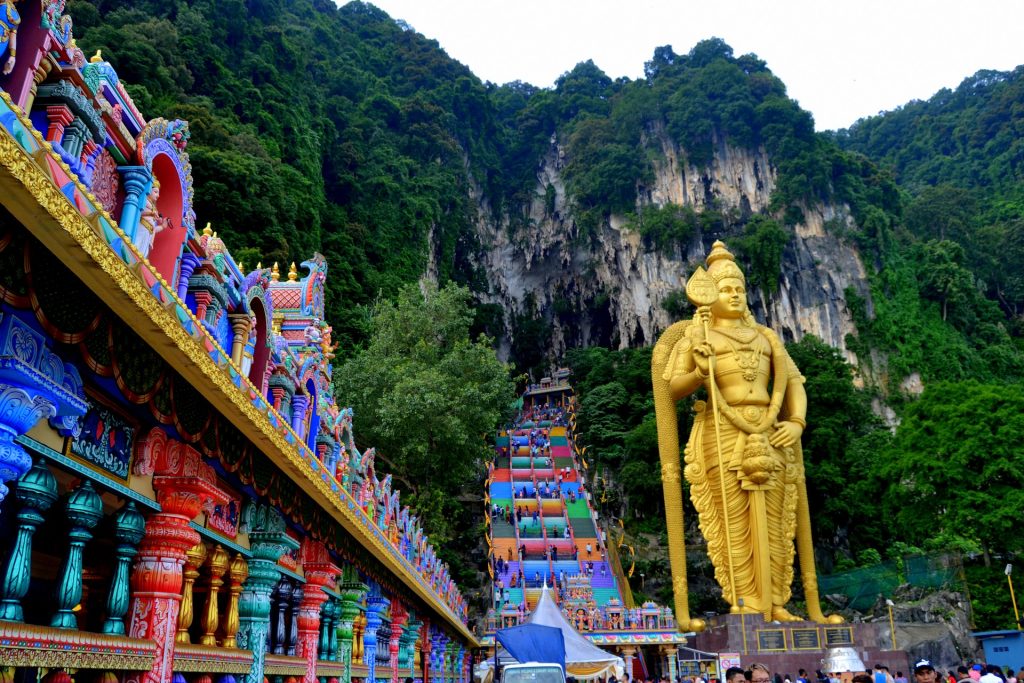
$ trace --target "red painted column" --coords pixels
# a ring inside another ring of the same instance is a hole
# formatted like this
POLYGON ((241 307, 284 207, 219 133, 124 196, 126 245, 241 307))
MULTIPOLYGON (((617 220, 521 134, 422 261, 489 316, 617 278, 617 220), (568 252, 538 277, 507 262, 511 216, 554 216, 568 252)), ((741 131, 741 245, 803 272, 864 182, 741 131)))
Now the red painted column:
POLYGON ((201 322, 205 320, 208 308, 214 297, 209 292, 203 291, 196 291, 194 295, 197 307, 195 315, 201 322))
POLYGON ((430 623, 428 619, 424 618, 421 633, 422 642, 421 647, 421 658, 423 670, 422 677, 423 683, 430 683, 431 678, 430 663, 430 657, 432 649, 432 641, 430 635, 430 623))
POLYGON ((47 115, 50 125, 46 137, 47 141, 53 143, 60 143, 63 137, 65 127, 74 120, 74 116, 67 105, 51 105, 46 108, 47 115))
POLYGON ((307 667, 304 679, 305 683, 318 683, 316 672, 320 625, 320 609, 329 596, 321 589, 334 585, 335 577, 340 574, 340 569, 332 562, 325 546, 307 537, 302 543, 300 550, 300 559, 306 581, 298 616, 298 638, 296 648, 296 656, 305 658, 307 667))
POLYGON ((171 683, 173 669, 173 656, 181 596, 183 567, 187 550, 199 543, 200 535, 189 526, 189 522, 204 508, 212 509, 211 505, 227 503, 227 496, 217 488, 214 471, 203 462, 198 452, 182 443, 170 439, 162 429, 154 428, 141 440, 136 443, 134 473, 138 475, 154 474, 153 483, 162 511, 149 516, 131 579, 133 597, 129 630, 129 637, 151 640, 157 644, 157 655, 152 669, 131 680, 147 683, 171 683))
POLYGON ((391 679, 392 683, 398 683, 399 679, 399 662, 400 640, 403 631, 403 627, 408 618, 408 613, 397 598, 393 598, 391 605, 391 636, 389 644, 391 675, 391 679))

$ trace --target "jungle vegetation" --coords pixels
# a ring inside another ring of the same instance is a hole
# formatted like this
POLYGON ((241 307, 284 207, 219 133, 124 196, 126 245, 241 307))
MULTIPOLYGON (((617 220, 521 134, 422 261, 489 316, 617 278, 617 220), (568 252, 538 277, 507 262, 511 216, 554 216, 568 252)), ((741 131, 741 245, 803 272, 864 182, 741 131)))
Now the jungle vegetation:
MULTIPOLYGON (((101 48, 147 116, 189 119, 197 213, 214 227, 244 264, 300 261, 316 249, 329 261, 327 305, 344 368, 338 389, 357 403, 357 434, 381 446, 398 476, 415 481, 428 532, 449 539, 467 533, 465 520, 438 500, 459 494, 455 475, 477 456, 470 444, 452 471, 430 469, 436 441, 463 438, 454 422, 417 441, 399 438, 410 426, 378 404, 410 399, 355 383, 360 371, 394 387, 446 386, 450 378, 429 376, 428 366, 458 350, 446 369, 460 372, 485 357, 476 334, 503 335, 500 310, 475 298, 489 286, 472 257, 480 251, 473 227, 481 203, 511 227, 527 225, 538 160, 551 151, 553 135, 566 152, 565 177, 581 239, 590 239, 612 212, 624 216, 649 249, 673 250, 700 233, 725 235, 741 257, 752 284, 771 297, 793 229, 808 205, 821 201, 848 205, 854 222, 825 226, 831 233, 858 246, 872 281, 870 302, 846 292, 858 329, 846 342, 859 362, 854 369, 837 351, 810 337, 790 346, 814 398, 804 443, 813 517, 824 572, 914 549, 957 549, 981 563, 969 576, 1024 549, 1011 529, 1024 487, 1024 467, 1011 447, 1023 441, 1024 368, 1024 66, 1011 72, 982 71, 952 89, 832 133, 815 133, 813 118, 787 96, 785 86, 756 55, 737 55, 720 39, 705 40, 683 54, 668 46, 656 47, 641 79, 611 79, 590 61, 575 65, 547 89, 525 83, 485 84, 430 40, 366 2, 337 6, 330 0, 69 0, 78 42, 89 55, 101 48), (779 176, 768 214, 753 215, 713 207, 700 213, 681 206, 639 207, 664 132, 699 166, 724 145, 765 150, 779 176), (459 343, 407 352, 380 321, 417 318, 424 311, 458 331, 459 343), (426 294, 406 287, 421 277, 431 249, 439 281, 462 286, 426 294), (453 310, 438 316, 438 301, 453 310)), ((580 429, 599 468, 616 472, 604 482, 610 508, 634 531, 662 532, 648 349, 588 348, 569 355, 580 400, 580 429)), ((520 369, 543 365, 551 329, 535 306, 519 318, 512 359, 520 369)), ((507 367, 485 364, 505 380, 482 384, 496 405, 506 400, 507 367)), ((498 406, 471 416, 485 433, 502 413, 498 406)), ((1005 627, 1005 609, 978 622, 979 627, 1005 627)), ((680 318, 691 311, 679 295, 664 304, 680 318)), ((452 557, 454 575, 467 577, 472 562, 452 557)), ((406 406, 421 416, 438 405, 406 406)))

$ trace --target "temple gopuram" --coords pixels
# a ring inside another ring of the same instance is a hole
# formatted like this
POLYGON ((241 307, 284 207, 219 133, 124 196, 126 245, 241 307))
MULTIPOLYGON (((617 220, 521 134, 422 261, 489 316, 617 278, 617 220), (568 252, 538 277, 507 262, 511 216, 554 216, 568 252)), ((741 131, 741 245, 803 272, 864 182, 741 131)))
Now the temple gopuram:
POLYGON ((359 450, 352 434, 352 413, 332 394, 332 327, 323 319, 327 263, 317 254, 297 266, 243 269, 210 226, 197 230, 186 121, 144 118, 109 63, 76 48, 63 0, 5 2, 0 17, 0 491, 0 681, 202 683, 382 680, 467 681, 470 649, 479 645, 466 625, 466 603, 391 480, 376 473, 373 449, 359 450))
MULTIPOLYGON (((486 615, 486 632, 481 644, 493 650, 496 630, 529 622, 546 585, 566 622, 591 643, 621 657, 632 680, 643 680, 659 673, 673 680, 684 672, 682 658, 693 659, 694 651, 685 647, 688 634, 680 633, 671 608, 650 602, 635 603, 619 557, 618 548, 603 528, 587 483, 585 459, 575 440, 575 399, 568 380, 569 370, 561 370, 529 387, 523 395, 523 409, 514 424, 497 435, 495 459, 490 465, 485 498, 488 508, 488 539, 493 602, 486 615)), ((703 673, 716 673, 714 661, 706 663, 703 673)))

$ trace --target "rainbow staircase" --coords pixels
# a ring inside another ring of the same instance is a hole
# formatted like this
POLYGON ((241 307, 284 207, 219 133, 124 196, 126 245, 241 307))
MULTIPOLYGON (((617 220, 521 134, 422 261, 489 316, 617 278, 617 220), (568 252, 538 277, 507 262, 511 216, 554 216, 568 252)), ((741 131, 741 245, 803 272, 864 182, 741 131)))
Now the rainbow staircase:
POLYGON ((496 439, 496 455, 488 485, 492 558, 503 557, 502 568, 492 565, 494 607, 506 615, 517 611, 521 617, 534 608, 543 585, 550 585, 559 604, 569 599, 570 580, 577 594, 581 585, 586 585, 588 598, 598 607, 622 604, 622 597, 597 528, 596 520, 567 431, 556 410, 549 420, 527 421, 531 416, 527 415, 496 439))

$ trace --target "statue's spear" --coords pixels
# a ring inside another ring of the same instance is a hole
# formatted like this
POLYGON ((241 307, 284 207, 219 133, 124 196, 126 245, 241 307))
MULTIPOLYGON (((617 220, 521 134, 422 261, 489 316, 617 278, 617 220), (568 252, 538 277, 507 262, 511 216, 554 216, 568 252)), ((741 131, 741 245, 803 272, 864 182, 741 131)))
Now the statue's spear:
MULTIPOLYGON (((738 598, 736 594, 734 570, 732 554, 732 543, 726 493, 724 472, 726 465, 726 458, 721 445, 719 414, 717 403, 717 390, 715 380, 715 369, 714 354, 708 357, 709 364, 708 391, 710 395, 719 465, 719 478, 721 498, 721 511, 725 535, 726 553, 728 562, 729 578, 733 607, 737 604, 738 598)), ((698 307, 710 306, 718 300, 718 289, 716 284, 703 267, 699 266, 686 284, 686 294, 691 303, 698 307)), ((708 319, 702 317, 705 342, 710 343, 708 319)))

